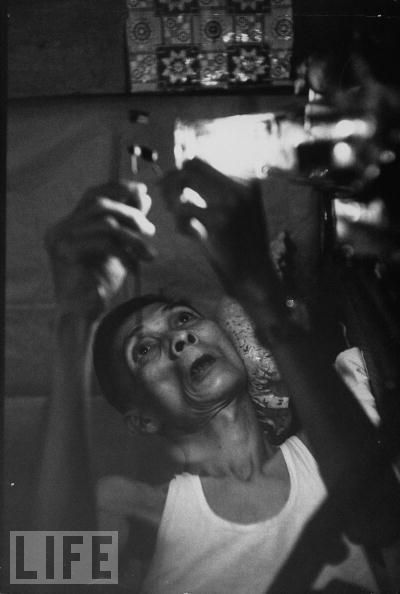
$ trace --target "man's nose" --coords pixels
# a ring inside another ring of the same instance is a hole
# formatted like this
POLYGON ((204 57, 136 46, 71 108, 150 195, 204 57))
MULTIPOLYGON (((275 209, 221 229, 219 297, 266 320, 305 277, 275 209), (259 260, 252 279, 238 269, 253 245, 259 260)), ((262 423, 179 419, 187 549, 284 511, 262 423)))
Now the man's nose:
POLYGON ((171 342, 171 349, 174 356, 178 356, 185 350, 186 346, 196 344, 198 340, 196 336, 190 331, 182 330, 173 334, 171 342))

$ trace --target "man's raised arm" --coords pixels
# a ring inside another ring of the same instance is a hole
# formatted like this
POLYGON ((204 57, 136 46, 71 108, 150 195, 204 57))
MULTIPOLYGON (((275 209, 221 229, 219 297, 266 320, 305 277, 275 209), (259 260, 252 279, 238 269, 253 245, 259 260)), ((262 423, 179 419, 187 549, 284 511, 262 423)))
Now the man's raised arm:
POLYGON ((98 320, 122 285, 129 267, 134 270, 138 260, 150 260, 153 256, 153 249, 149 241, 156 229, 146 217, 151 201, 143 184, 132 183, 107 185, 88 191, 72 213, 50 228, 46 234, 45 243, 50 260, 55 288, 56 306, 54 339, 53 388, 48 410, 37 496, 34 504, 32 525, 37 530, 82 530, 95 529, 96 517, 94 488, 91 480, 87 415, 88 382, 91 357, 90 349, 93 331, 98 320))

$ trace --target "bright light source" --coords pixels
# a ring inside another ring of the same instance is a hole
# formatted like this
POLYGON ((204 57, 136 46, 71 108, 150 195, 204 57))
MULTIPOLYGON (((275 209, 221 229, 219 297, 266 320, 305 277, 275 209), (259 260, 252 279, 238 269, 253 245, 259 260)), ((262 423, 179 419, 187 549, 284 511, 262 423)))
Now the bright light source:
POLYGON ((177 167, 181 168, 185 161, 197 157, 203 160, 225 175, 244 181, 267 177, 269 168, 276 168, 284 170, 292 170, 296 164, 296 146, 309 137, 301 125, 287 120, 278 120, 274 114, 270 113, 231 116, 207 120, 198 120, 191 122, 185 122, 177 120, 175 127, 175 159, 177 167))
POLYGON ((333 148, 332 153, 334 163, 337 167, 344 168, 354 165, 356 160, 355 153, 352 147, 346 142, 337 142, 333 148))
POLYGON ((346 138, 350 136, 354 136, 369 137, 375 132, 375 127, 374 123, 368 120, 364 119, 354 118, 356 119, 343 119, 338 122, 335 126, 333 132, 333 138, 346 138))

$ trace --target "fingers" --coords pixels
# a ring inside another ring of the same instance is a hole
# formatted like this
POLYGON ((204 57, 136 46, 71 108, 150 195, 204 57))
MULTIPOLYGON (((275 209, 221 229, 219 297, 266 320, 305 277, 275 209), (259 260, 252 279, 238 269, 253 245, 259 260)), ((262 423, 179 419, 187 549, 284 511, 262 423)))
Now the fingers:
POLYGON ((186 203, 199 208, 204 209, 208 207, 206 201, 195 191, 188 187, 185 187, 182 192, 180 197, 180 201, 183 205, 186 203))
POLYGON ((135 259, 151 260, 155 257, 156 252, 149 240, 140 230, 122 224, 114 217, 108 214, 108 216, 89 222, 85 221, 81 224, 73 227, 68 235, 68 241, 63 243, 69 243, 69 249, 71 254, 75 253, 76 259, 95 253, 104 255, 111 254, 124 257, 128 254, 130 260, 135 259))
POLYGON ((155 233, 155 226, 148 220, 143 212, 136 208, 120 202, 117 202, 105 196, 100 196, 97 199, 91 210, 91 216, 101 216, 105 218, 110 217, 115 220, 120 224, 131 227, 148 237, 153 237, 155 233))
POLYGON ((167 206, 172 211, 178 202, 179 203, 184 188, 188 186, 186 178, 184 174, 181 170, 174 170, 169 172, 164 175, 160 182, 160 186, 163 197, 167 206))
MULTIPOLYGON (((147 218, 145 214, 151 206, 151 200, 147 193, 147 187, 143 184, 131 183, 126 186, 127 191, 135 196, 135 206, 115 200, 107 195, 99 195, 93 190, 86 194, 76 209, 68 216, 51 228, 46 235, 45 244, 50 254, 69 260, 78 260, 97 252, 105 256, 108 252, 119 256, 128 253, 130 258, 150 260, 154 258, 155 252, 148 239, 155 235, 155 226, 147 218)), ((110 189, 109 185, 101 189, 110 189)), ((120 183, 116 190, 120 191, 120 183)), ((112 188, 116 191, 115 183, 112 188)))
POLYGON ((208 232, 204 224, 207 218, 207 213, 203 211, 208 208, 205 200, 196 192, 190 188, 185 187, 180 197, 181 207, 180 205, 179 226, 182 232, 191 235, 204 242, 208 239, 208 232))
POLYGON ((175 170, 165 175, 161 183, 161 189, 168 208, 178 215, 188 206, 197 207, 205 212, 197 211, 197 218, 204 224, 212 213, 214 223, 216 217, 226 216, 241 203, 251 197, 251 187, 229 178, 201 160, 195 158, 186 162, 181 170, 175 170))
POLYGON ((185 162, 182 169, 177 172, 172 172, 171 179, 166 181, 171 185, 166 189, 172 192, 182 192, 183 188, 187 187, 196 192, 205 200, 208 206, 221 206, 228 207, 240 198, 244 198, 246 186, 226 176, 212 167, 207 163, 196 158, 185 162), (176 178, 174 181, 174 173, 176 178))
POLYGON ((144 243, 140 235, 136 235, 129 233, 129 242, 126 238, 124 243, 116 241, 110 238, 96 236, 76 239, 73 243, 65 243, 63 249, 63 257, 67 258, 70 263, 79 262, 79 261, 88 265, 95 265, 99 262, 113 256, 119 259, 130 268, 135 268, 139 260, 144 260, 148 261, 154 258, 155 253, 153 247, 144 243))
POLYGON ((198 239, 202 242, 206 242, 208 239, 208 233, 206 228, 197 218, 193 217, 189 219, 188 224, 188 229, 190 230, 190 234, 193 234, 198 239))
POLYGON ((119 203, 104 197, 96 199, 89 209, 75 211, 47 231, 45 238, 45 245, 48 252, 55 261, 60 259, 70 263, 76 262, 89 263, 100 256, 104 259, 109 255, 117 256, 130 265, 136 264, 138 260, 152 260, 157 254, 149 239, 155 234, 155 227, 145 216, 141 211, 126 204, 119 203))
POLYGON ((193 158, 193 159, 185 161, 182 170, 187 179, 190 183, 188 185, 201 194, 206 194, 214 189, 218 192, 222 190, 227 190, 235 191, 237 186, 239 185, 238 182, 233 180, 214 168, 212 166, 198 158, 193 158))
POLYGON ((185 163, 183 169, 171 171, 165 175, 161 183, 161 189, 168 207, 174 214, 178 230, 182 233, 193 237, 204 243, 209 239, 209 231, 219 228, 221 223, 226 223, 226 206, 221 197, 227 195, 226 181, 230 187, 230 180, 202 161, 195 159, 192 161, 185 163))
POLYGON ((137 207, 146 217, 149 212, 151 208, 152 202, 151 198, 147 191, 147 186, 142 183, 138 183, 134 181, 125 182, 129 191, 133 195, 133 199, 137 201, 137 207))
POLYGON ((151 199, 147 192, 147 185, 134 181, 125 181, 123 180, 118 183, 110 183, 88 189, 79 202, 75 210, 76 212, 88 210, 97 202, 98 198, 102 196, 118 203, 122 203, 139 210, 146 216, 150 210, 151 206, 151 199))
POLYGON ((178 230, 184 234, 192 236, 203 241, 216 234, 220 234, 222 230, 230 225, 231 215, 231 208, 227 208, 221 204, 208 207, 205 201, 200 195, 193 191, 185 188, 183 192, 178 198, 171 202, 169 208, 174 214, 178 230))
POLYGON ((84 196, 76 208, 65 221, 65 226, 71 231, 76 230, 75 235, 84 231, 85 226, 90 227, 95 219, 102 219, 112 229, 112 222, 115 222, 115 227, 122 226, 131 228, 133 231, 141 233, 144 237, 153 237, 156 230, 154 225, 145 217, 151 207, 151 199, 147 192, 147 187, 143 184, 135 182, 125 182, 117 184, 109 184, 96 188, 90 189, 84 196))

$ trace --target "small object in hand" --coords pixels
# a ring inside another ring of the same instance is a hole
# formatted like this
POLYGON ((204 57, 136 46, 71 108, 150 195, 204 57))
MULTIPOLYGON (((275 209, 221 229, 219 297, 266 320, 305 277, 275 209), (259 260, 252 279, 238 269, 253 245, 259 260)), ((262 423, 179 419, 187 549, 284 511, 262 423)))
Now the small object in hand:
POLYGON ((134 176, 138 174, 138 159, 140 158, 147 162, 152 163, 155 167, 158 160, 158 152, 148 147, 140 145, 132 145, 128 147, 128 151, 131 156, 131 170, 134 176))

